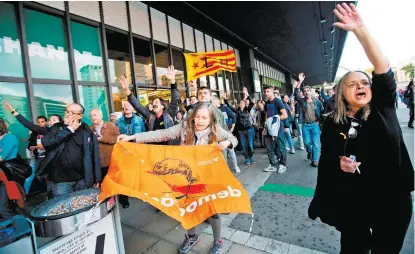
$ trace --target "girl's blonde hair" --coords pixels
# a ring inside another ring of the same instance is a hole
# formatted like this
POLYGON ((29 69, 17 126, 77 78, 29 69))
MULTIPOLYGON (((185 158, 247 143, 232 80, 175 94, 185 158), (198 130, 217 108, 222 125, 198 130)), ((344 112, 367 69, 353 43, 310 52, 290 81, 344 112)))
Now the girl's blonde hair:
POLYGON ((195 141, 195 132, 196 132, 194 119, 198 111, 202 109, 208 109, 210 115, 211 121, 208 127, 209 129, 209 126, 211 130, 209 136, 209 142, 207 143, 211 144, 217 141, 217 120, 215 117, 213 112, 215 108, 214 107, 211 103, 198 103, 194 109, 192 113, 187 119, 187 125, 185 139, 185 145, 194 145, 195 141))
MULTIPOLYGON (((344 79, 350 74, 354 72, 348 72, 341 78, 339 82, 336 86, 335 99, 335 108, 333 114, 334 122, 337 124, 342 123, 340 124, 344 124, 347 120, 347 114, 350 110, 348 103, 343 95, 345 83, 344 85, 344 79)), ((359 118, 364 120, 366 121, 370 113, 371 109, 369 104, 360 109, 360 116, 359 118)), ((356 72, 363 73, 368 79, 368 80, 371 86, 371 79, 367 73, 360 71, 353 71, 356 72)))

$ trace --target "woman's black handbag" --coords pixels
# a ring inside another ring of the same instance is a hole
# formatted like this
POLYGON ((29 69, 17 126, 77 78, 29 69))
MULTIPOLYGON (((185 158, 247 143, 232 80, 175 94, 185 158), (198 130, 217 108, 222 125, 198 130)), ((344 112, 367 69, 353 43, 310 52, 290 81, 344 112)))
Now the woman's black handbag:
POLYGON ((9 180, 13 181, 22 182, 32 174, 32 168, 19 154, 16 158, 0 162, 0 167, 5 173, 9 180))

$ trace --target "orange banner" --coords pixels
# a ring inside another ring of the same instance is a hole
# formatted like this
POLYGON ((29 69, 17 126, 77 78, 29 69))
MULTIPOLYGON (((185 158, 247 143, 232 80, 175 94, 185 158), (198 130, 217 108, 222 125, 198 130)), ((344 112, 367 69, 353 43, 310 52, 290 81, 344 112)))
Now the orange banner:
POLYGON ((244 189, 242 184, 236 179, 229 169, 221 151, 215 146, 166 146, 137 144, 125 142, 119 142, 114 147, 108 173, 104 179, 101 188, 100 201, 112 196, 120 194, 141 199, 159 209, 167 215, 179 221, 185 229, 195 227, 213 215, 223 213, 252 213, 249 195, 244 189))
POLYGON ((186 62, 187 74, 187 81, 193 80, 201 77, 213 74, 221 70, 232 72, 237 72, 235 54, 233 50, 227 50, 225 51, 210 52, 200 53, 184 53, 185 58, 186 62))

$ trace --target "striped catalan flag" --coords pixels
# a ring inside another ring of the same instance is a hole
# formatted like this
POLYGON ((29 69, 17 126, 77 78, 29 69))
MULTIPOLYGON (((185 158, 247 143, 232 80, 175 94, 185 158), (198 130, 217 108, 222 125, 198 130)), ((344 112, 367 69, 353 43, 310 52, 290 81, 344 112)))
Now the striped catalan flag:
POLYGON ((235 54, 233 50, 227 50, 225 51, 208 52, 200 53, 184 53, 186 63, 187 73, 187 81, 193 80, 201 77, 213 74, 221 70, 232 72, 237 72, 235 54))

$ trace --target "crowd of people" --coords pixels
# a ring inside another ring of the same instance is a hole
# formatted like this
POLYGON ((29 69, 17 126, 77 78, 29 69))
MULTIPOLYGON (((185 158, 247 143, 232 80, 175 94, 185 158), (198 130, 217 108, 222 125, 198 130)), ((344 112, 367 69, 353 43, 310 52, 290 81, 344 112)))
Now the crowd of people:
MULTIPOLYGON (((216 96, 206 87, 199 87, 196 95, 189 98, 179 98, 174 67, 170 66, 166 75, 171 87, 171 98, 169 106, 163 98, 156 98, 148 105, 142 105, 130 90, 125 77, 120 77, 121 87, 128 99, 123 102, 121 118, 114 113, 105 121, 101 110, 96 108, 87 113, 81 104, 71 104, 66 107, 63 117, 59 115, 38 116, 35 124, 25 118, 6 101, 2 106, 15 116, 16 120, 31 131, 27 147, 33 174, 24 181, 24 191, 30 194, 33 181, 44 186, 49 198, 60 196, 85 188, 99 187, 109 168, 113 146, 119 141, 146 143, 154 145, 204 145, 216 143, 229 163, 229 169, 237 174, 241 172, 235 151, 241 151, 246 167, 257 161, 258 148, 266 148, 269 164, 263 171, 283 173, 287 170, 287 163, 298 150, 305 150, 311 166, 319 168, 316 193, 309 210, 310 218, 320 217, 322 221, 337 228, 341 233, 341 253, 364 253, 370 249, 383 253, 396 253, 401 247, 411 216, 411 198, 409 194, 413 189, 413 169, 401 133, 395 110, 397 99, 396 85, 388 63, 364 25, 353 4, 347 5, 338 5, 334 12, 340 21, 335 26, 352 32, 357 36, 374 68, 373 79, 363 72, 348 72, 333 89, 316 91, 304 84, 305 74, 300 72, 291 94, 281 94, 275 87, 263 86, 265 100, 255 100, 244 86, 243 97, 238 103, 229 99, 230 95, 225 93, 220 97, 216 96), (396 233, 394 237, 386 239, 386 232, 392 228, 396 233), (89 113, 91 126, 81 120, 89 113), (359 216, 353 216, 355 210, 360 210, 359 216), (384 185, 395 186, 385 191, 384 185), (385 222, 384 217, 395 218, 385 222)), ((0 118, 0 162, 18 157, 19 143, 17 137, 8 132, 7 122, 0 118)), ((222 248, 220 215, 216 214, 210 218, 214 237, 213 254, 220 253, 222 248)), ((402 100, 407 99, 406 105, 410 108, 409 128, 413 128, 414 114, 414 89, 412 80, 406 90, 398 93, 402 100)), ((194 228, 187 233, 179 253, 187 253, 200 240, 194 228)), ((10 216, 13 210, 4 192, 0 188, 0 218, 10 216)), ((125 209, 129 207, 128 196, 120 196, 119 201, 125 209)))

